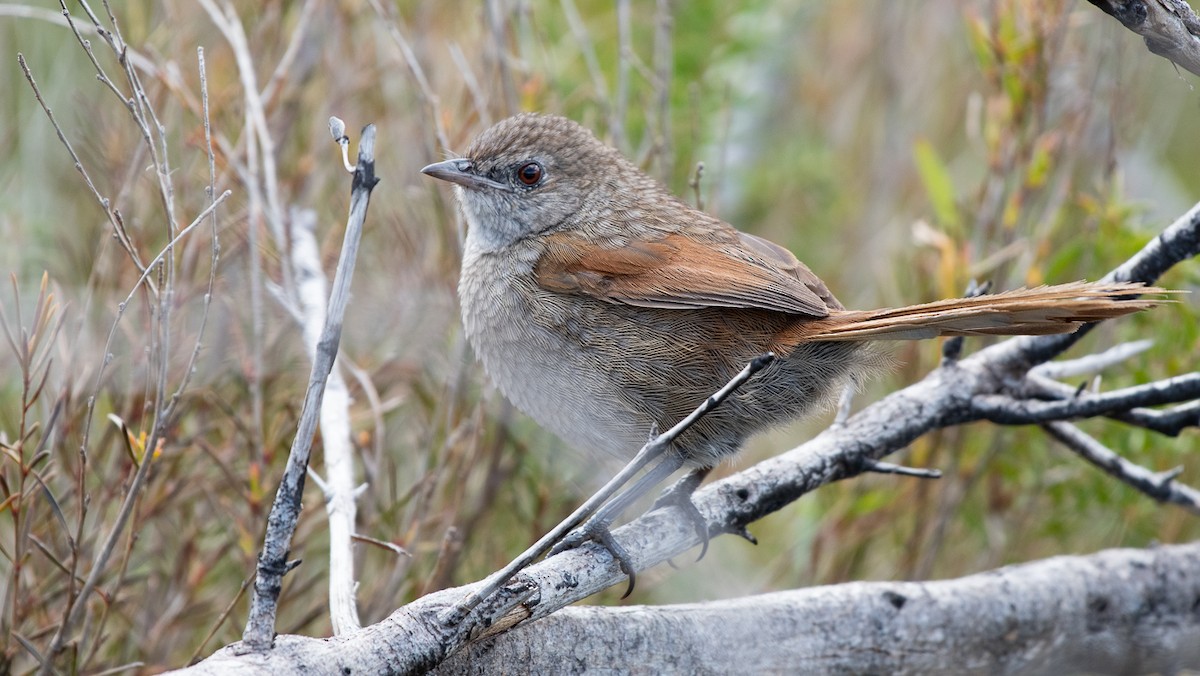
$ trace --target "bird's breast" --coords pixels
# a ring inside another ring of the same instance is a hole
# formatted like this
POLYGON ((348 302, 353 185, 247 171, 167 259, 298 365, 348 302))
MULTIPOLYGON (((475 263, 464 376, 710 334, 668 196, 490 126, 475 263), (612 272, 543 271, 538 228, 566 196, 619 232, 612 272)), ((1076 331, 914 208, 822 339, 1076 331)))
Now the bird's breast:
POLYGON ((512 403, 544 427, 576 447, 624 456, 632 455, 645 440, 650 424, 646 417, 621 405, 622 399, 612 378, 610 368, 618 343, 586 301, 539 289, 533 278, 533 253, 513 251, 498 253, 472 252, 469 246, 464 255, 459 294, 466 335, 495 385, 512 403))

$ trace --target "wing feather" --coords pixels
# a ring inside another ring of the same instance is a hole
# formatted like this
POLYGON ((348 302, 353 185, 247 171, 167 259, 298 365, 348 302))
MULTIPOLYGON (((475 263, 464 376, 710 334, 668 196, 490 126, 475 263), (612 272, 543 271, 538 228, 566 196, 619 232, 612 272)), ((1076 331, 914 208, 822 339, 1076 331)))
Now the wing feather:
POLYGON ((760 238, 733 230, 714 234, 709 241, 674 233, 653 241, 636 240, 619 247, 595 243, 575 233, 553 233, 542 238, 545 249, 534 270, 539 285, 550 291, 589 295, 609 302, 663 309, 696 309, 714 307, 761 309, 819 318, 828 316, 830 310, 842 307, 819 279, 787 250, 760 238))

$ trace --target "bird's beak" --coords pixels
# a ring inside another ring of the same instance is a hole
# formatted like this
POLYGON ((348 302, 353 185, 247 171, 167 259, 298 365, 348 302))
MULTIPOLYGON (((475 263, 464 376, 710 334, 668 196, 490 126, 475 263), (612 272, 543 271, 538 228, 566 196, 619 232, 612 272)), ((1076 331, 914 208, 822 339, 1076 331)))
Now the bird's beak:
POLYGON ((459 158, 431 164, 423 168, 421 172, 427 175, 456 184, 468 189, 481 189, 486 188, 497 189, 506 191, 510 189, 507 185, 493 181, 477 174, 472 171, 472 164, 470 160, 465 158, 459 158))

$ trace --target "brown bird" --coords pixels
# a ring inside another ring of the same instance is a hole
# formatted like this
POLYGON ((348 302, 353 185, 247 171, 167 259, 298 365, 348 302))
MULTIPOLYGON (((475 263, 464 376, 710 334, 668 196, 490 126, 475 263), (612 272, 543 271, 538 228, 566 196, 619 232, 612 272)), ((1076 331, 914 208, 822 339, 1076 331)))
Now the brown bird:
MULTIPOLYGON (((967 335, 1068 333, 1083 324, 1147 308, 1149 301, 1118 299, 1147 290, 1133 285, 1076 283, 882 310, 847 311, 818 277, 785 248, 749 234, 686 204, 580 125, 562 117, 524 114, 499 122, 477 138, 463 157, 426 166, 422 172, 452 183, 468 225, 458 293, 467 337, 496 385, 518 408, 572 445, 627 457, 643 445, 650 430, 670 428, 757 356, 772 351, 778 358, 677 440, 668 456, 628 492, 640 494, 684 464, 702 473, 736 452, 749 435, 796 418, 830 401, 839 391, 879 370, 886 359, 868 341, 967 335)), ((600 529, 637 495, 626 495, 598 516, 600 529)))

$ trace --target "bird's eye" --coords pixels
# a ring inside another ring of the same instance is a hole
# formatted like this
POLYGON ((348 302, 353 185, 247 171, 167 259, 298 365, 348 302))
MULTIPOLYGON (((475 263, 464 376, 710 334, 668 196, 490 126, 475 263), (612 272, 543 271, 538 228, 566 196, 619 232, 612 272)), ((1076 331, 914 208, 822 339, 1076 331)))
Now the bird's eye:
POLYGON ((526 186, 535 186, 542 178, 544 173, 541 164, 531 161, 525 163, 518 168, 516 174, 519 181, 526 186))

